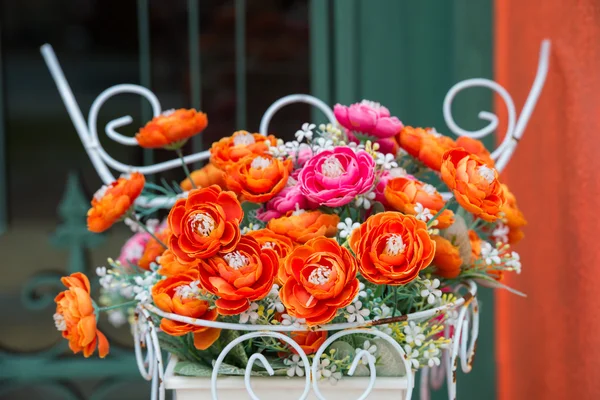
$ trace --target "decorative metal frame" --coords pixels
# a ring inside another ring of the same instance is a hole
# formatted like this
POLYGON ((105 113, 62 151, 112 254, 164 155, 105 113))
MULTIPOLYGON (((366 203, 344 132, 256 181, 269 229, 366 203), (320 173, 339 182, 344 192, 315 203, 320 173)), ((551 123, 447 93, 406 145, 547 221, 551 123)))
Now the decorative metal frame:
MULTIPOLYGON (((230 342, 221 353, 214 364, 211 380, 212 399, 217 399, 217 380, 219 368, 227 354, 234 346, 246 340, 260 336, 274 337, 287 343, 296 350, 304 362, 306 386, 300 399, 306 399, 311 389, 311 374, 316 376, 321 356, 328 346, 340 337, 357 333, 376 336, 390 343, 401 357, 405 368, 408 385, 405 398, 410 400, 413 389, 413 371, 402 347, 392 337, 372 326, 405 321, 417 321, 450 311, 458 311, 450 348, 444 351, 442 364, 438 367, 423 369, 420 385, 421 399, 429 399, 429 387, 440 388, 445 374, 450 399, 456 398, 456 384, 455 373, 460 359, 462 372, 469 373, 479 330, 479 320, 476 284, 471 280, 462 285, 468 291, 452 303, 428 310, 375 321, 330 324, 314 327, 307 326, 251 325, 201 320, 164 312, 150 304, 139 304, 136 310, 136 319, 143 319, 143 324, 135 323, 133 327, 136 359, 140 373, 144 379, 152 382, 152 400, 165 398, 165 369, 156 328, 149 313, 172 320, 200 326, 249 332, 230 342), (306 330, 339 331, 328 338, 318 350, 311 365, 306 354, 285 332, 306 330), (147 349, 144 356, 143 347, 147 349)), ((126 84, 113 86, 100 94, 93 103, 89 113, 87 123, 83 116, 51 46, 47 44, 41 47, 41 52, 52 75, 83 145, 101 179, 108 184, 115 180, 109 168, 125 173, 137 171, 143 174, 152 174, 180 166, 180 160, 176 159, 147 166, 133 166, 124 164, 111 157, 104 149, 99 140, 96 126, 98 113, 104 102, 114 95, 125 93, 139 94, 150 102, 155 117, 162 112, 159 101, 151 91, 139 85, 126 84)), ((507 130, 503 140, 492 153, 498 171, 502 171, 510 160, 523 133, 543 87, 549 66, 550 42, 545 39, 541 45, 537 74, 525 104, 518 118, 512 98, 504 88, 491 80, 479 78, 462 81, 451 88, 445 98, 443 105, 443 116, 450 130, 457 135, 481 138, 495 131, 498 126, 498 116, 484 110, 478 114, 480 119, 490 121, 487 126, 475 131, 468 131, 461 128, 453 120, 451 107, 452 101, 460 91, 474 87, 486 87, 498 93, 505 102, 508 112, 507 130)), ((281 98, 268 108, 261 121, 260 132, 266 135, 271 118, 276 112, 286 105, 299 102, 305 102, 319 108, 331 123, 336 122, 333 112, 327 104, 312 96, 301 94, 295 94, 281 98)), ((134 138, 121 135, 115 130, 132 122, 131 116, 124 116, 106 123, 105 132, 110 139, 127 146, 137 145, 134 138)), ((258 399, 251 386, 250 377, 254 362, 259 361, 271 376, 274 372, 264 356, 258 353, 250 356, 245 372, 244 382, 251 399, 258 399)), ((367 398, 374 386, 376 378, 374 359, 366 350, 357 353, 348 373, 353 374, 361 358, 367 356, 370 372, 370 381, 360 400, 367 398)), ((151 199, 140 197, 136 204, 142 207, 170 207, 176 200, 171 197, 158 197, 151 199)), ((207 150, 184 157, 185 164, 208 159, 210 154, 207 150)), ((318 380, 313 379, 312 389, 317 398, 325 400, 318 387, 318 380)), ((449 193, 443 193, 446 199, 453 196, 449 193)), ((449 326, 445 333, 449 336, 449 326)))

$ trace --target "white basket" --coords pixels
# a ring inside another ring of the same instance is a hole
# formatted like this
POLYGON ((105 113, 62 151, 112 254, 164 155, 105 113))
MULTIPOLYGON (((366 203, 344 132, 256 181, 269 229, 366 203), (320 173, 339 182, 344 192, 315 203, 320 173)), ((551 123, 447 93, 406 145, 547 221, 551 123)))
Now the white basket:
MULTIPOLYGON (((174 375, 174 369, 178 358, 172 357, 167 366, 164 378, 165 388, 174 392, 177 400, 194 400, 211 398, 211 379, 207 377, 189 377, 174 375)), ((298 377, 293 378, 281 377, 252 377, 251 384, 254 392, 262 400, 279 400, 300 398, 305 388, 305 379, 298 377)), ((340 400, 357 399, 361 397, 368 387, 370 378, 366 377, 346 377, 335 385, 325 381, 320 384, 320 392, 329 400, 340 400)), ((368 398, 380 400, 397 400, 405 397, 408 386, 408 381, 406 377, 378 377, 374 386, 370 393, 368 398)), ((240 400, 250 398, 245 385, 244 376, 223 376, 218 379, 218 392, 219 400, 240 400)), ((312 389, 307 398, 309 400, 318 400, 312 389)))

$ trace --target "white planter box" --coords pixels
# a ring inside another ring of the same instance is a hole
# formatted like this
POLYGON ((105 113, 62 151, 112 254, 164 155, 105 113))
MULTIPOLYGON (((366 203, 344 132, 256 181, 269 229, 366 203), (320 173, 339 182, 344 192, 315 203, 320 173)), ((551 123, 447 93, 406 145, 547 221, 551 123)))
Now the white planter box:
MULTIPOLYGON (((278 400, 299 399, 305 388, 305 378, 269 377, 251 377, 252 387, 257 397, 261 400, 278 400)), ((175 391, 176 400, 185 400, 212 399, 210 378, 188 377, 174 375, 173 371, 176 361, 172 358, 167 367, 164 380, 166 389, 175 391)), ((364 392, 369 384, 369 377, 345 377, 335 385, 331 385, 328 381, 324 380, 319 384, 320 393, 328 400, 351 400, 358 399, 364 392)), ((374 388, 367 398, 381 400, 396 400, 404 398, 408 384, 406 377, 394 378, 377 377, 374 388)), ((217 381, 217 393, 220 400, 235 400, 250 399, 245 387, 244 376, 220 376, 217 381)), ((318 399, 311 389, 308 399, 313 400, 318 399)))

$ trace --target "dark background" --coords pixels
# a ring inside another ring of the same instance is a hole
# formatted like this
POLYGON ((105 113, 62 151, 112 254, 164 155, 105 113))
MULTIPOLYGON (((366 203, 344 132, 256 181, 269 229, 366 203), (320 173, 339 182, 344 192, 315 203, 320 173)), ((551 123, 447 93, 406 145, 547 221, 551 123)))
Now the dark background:
MULTIPOLYGON (((0 1, 0 37, 3 92, 4 127, 6 177, 0 176, 7 189, 0 196, 8 199, 8 229, 0 237, 0 263, 3 273, 0 282, 0 352, 1 377, 18 378, 0 381, 0 399, 65 399, 69 398, 144 399, 149 398, 149 384, 141 380, 134 362, 118 347, 131 348, 131 337, 127 328, 115 329, 103 320, 99 327, 109 335, 112 357, 128 364, 121 376, 112 376, 107 361, 70 355, 52 322, 53 305, 45 306, 41 300, 45 296, 53 297, 59 289, 58 285, 37 283, 39 277, 63 274, 72 254, 70 249, 58 248, 51 240, 58 226, 65 222, 65 216, 58 213, 57 208, 65 191, 68 173, 76 172, 83 192, 88 200, 101 183, 82 146, 39 50, 44 42, 52 45, 84 116, 95 98, 108 87, 122 83, 140 83, 138 6, 144 2, 107 0, 7 1, 0 1), (67 362, 82 361, 79 368, 63 369, 67 362), (26 368, 29 364, 18 364, 25 358, 38 364, 39 368, 26 368)), ((257 132, 261 116, 270 104, 287 93, 309 93, 309 53, 307 1, 282 0, 250 1, 246 6, 245 52, 246 60, 247 126, 236 126, 235 5, 233 1, 204 1, 200 2, 199 19, 202 111, 209 115, 209 126, 200 139, 206 149, 214 141, 242 128, 257 132)), ((163 109, 192 107, 188 26, 188 1, 149 1, 150 87, 160 100, 163 109)), ((120 95, 109 100, 100 112, 98 130, 103 146, 117 160, 134 165, 143 165, 142 150, 111 142, 103 132, 105 123, 120 116, 132 115, 135 123, 119 130, 124 134, 133 134, 144 122, 141 117, 144 102, 135 95, 120 95)), ((88 252, 87 267, 92 281, 94 266, 105 264, 106 256, 117 257, 120 246, 129 234, 126 228, 117 227, 105 236, 101 245, 88 252)), ((273 121, 271 130, 289 138, 310 115, 308 106, 295 106, 282 110, 273 121)), ((172 154, 156 150, 155 161, 172 158, 172 154)), ((176 171, 165 176, 179 180, 183 175, 176 171)))

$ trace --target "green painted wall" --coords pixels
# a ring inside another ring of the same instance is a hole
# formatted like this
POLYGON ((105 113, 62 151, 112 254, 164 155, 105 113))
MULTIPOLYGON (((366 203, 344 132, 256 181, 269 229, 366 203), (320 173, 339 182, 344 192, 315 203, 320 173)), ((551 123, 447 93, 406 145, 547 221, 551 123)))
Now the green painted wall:
MULTIPOLYGON (((492 78, 492 0, 475 1, 459 0, 451 1, 423 0, 414 2, 394 0, 311 0, 311 12, 312 92, 327 102, 349 104, 365 98, 380 102, 385 105, 407 125, 434 126, 441 132, 450 133, 443 120, 442 107, 444 97, 453 84, 465 79, 476 77, 492 78)), ((494 399, 496 394, 493 322, 494 295, 488 290, 483 290, 479 297, 481 306, 480 336, 473 372, 458 378, 458 399, 494 399)), ((468 130, 486 125, 476 118, 480 110, 492 111, 492 93, 483 89, 472 89, 459 95, 453 104, 456 123, 468 130)), ((446 387, 433 395, 432 399, 447 399, 446 387)), ((487 145, 491 145, 494 139, 488 138, 487 145)))

